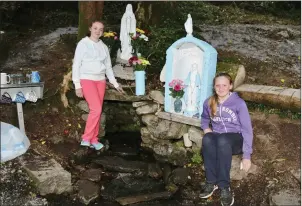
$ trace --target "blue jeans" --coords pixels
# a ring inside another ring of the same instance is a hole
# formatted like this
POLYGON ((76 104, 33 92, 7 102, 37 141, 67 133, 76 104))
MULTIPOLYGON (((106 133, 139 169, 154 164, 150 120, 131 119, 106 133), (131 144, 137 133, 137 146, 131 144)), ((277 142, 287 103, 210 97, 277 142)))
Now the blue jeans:
POLYGON ((202 140, 202 152, 204 163, 207 183, 217 184, 219 188, 225 188, 230 186, 230 173, 232 158, 232 154, 242 154, 243 136, 239 133, 218 133, 210 132, 205 134, 202 140))

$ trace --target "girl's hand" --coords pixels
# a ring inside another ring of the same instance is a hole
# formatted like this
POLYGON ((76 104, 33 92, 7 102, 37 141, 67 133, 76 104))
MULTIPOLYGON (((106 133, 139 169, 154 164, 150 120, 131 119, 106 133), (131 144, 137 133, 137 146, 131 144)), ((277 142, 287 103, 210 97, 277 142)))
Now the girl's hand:
POLYGON ((251 160, 249 159, 242 159, 241 163, 240 164, 240 169, 245 170, 243 171, 248 172, 249 168, 250 170, 251 164, 251 160))
POLYGON ((125 93, 121 86, 118 86, 116 89, 117 91, 123 94, 125 94, 125 93))
POLYGON ((211 132, 212 132, 212 129, 209 128, 204 130, 204 134, 211 132))
POLYGON ((82 98, 83 98, 83 95, 82 88, 78 88, 80 89, 76 89, 75 92, 77 97, 82 98))

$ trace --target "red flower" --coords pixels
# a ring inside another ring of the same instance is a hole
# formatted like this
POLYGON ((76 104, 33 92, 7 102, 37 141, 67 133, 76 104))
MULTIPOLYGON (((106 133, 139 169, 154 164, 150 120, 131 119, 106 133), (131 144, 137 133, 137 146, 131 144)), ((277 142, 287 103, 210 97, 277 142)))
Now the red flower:
POLYGON ((128 61, 131 66, 133 63, 133 61, 138 61, 138 57, 136 56, 132 56, 131 59, 130 57, 128 61))
POLYGON ((178 84, 174 86, 174 90, 176 91, 180 91, 181 90, 181 86, 178 84))

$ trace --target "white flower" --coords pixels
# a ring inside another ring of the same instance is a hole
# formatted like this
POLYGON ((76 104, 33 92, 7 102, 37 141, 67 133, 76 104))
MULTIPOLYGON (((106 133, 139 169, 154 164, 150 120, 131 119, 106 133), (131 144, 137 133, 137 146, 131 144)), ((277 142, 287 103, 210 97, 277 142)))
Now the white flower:
POLYGON ((0 31, 0 34, 4 34, 5 32, 4 31, 0 31))
POLYGON ((143 39, 146 41, 148 41, 148 37, 147 37, 143 39))

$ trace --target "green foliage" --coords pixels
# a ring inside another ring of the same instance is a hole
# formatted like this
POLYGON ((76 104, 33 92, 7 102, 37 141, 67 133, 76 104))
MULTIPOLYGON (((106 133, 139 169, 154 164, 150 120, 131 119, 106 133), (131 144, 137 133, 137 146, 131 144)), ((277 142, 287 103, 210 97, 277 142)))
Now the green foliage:
POLYGON ((184 94, 184 91, 183 90, 177 91, 176 92, 173 88, 169 88, 170 92, 171 92, 170 95, 171 96, 174 98, 182 98, 184 94))
POLYGON ((248 102, 248 101, 246 102, 249 110, 252 111, 258 111, 262 112, 266 114, 276 114, 280 116, 282 118, 297 119, 301 119, 301 112, 293 112, 289 110, 283 109, 273 108, 273 107, 262 104, 252 102, 248 102))
POLYGON ((300 19, 301 17, 301 1, 295 1, 297 2, 291 1, 282 1, 278 2, 274 1, 250 1, 248 2, 234 2, 235 5, 246 10, 259 13, 262 14, 271 14, 275 16, 286 18, 295 19, 300 19))
POLYGON ((196 152, 195 150, 191 159, 192 163, 197 164, 201 164, 202 162, 202 158, 200 154, 199 150, 196 150, 196 152))

